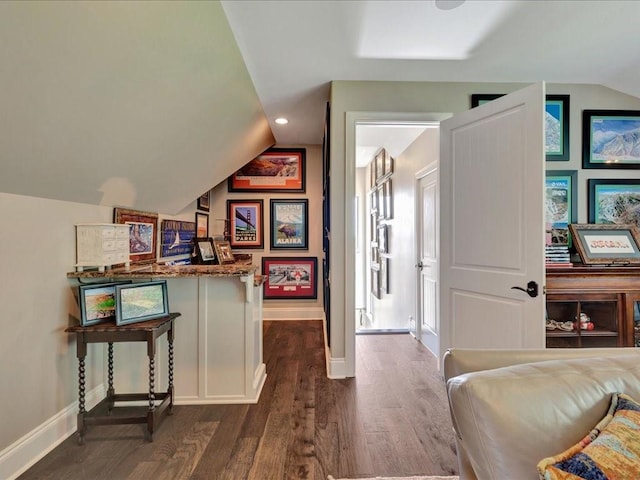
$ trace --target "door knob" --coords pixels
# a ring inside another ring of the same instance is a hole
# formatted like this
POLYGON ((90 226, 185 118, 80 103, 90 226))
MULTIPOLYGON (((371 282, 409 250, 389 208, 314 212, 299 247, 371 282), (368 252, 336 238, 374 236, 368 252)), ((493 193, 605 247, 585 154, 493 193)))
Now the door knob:
POLYGON ((510 288, 512 289, 520 290, 526 293, 531 297, 534 298, 538 296, 538 284, 534 281, 529 281, 527 284, 527 288, 525 289, 521 287, 517 286, 514 286, 510 288))
POLYGON ((421 270, 423 269, 424 265, 421 261, 419 262, 417 263, 419 264, 413 265, 416 267, 420 269, 421 270))

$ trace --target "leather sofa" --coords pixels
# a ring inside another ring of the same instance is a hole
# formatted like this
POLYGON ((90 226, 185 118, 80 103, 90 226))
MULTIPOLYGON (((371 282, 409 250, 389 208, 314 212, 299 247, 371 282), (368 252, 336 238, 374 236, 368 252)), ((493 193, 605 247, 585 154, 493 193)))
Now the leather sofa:
POLYGON ((504 350, 450 349, 443 356, 443 368, 456 442, 460 480, 538 480, 537 463, 544 458, 559 454, 584 438, 606 414, 610 404, 612 393, 618 392, 625 393, 640 402, 640 348, 600 348, 588 349, 560 349, 504 350))

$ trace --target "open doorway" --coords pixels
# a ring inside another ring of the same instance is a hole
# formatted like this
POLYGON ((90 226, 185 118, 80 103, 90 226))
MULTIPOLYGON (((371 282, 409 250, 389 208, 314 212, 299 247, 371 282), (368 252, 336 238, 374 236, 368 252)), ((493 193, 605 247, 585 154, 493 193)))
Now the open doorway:
POLYGON ((418 292, 417 249, 418 243, 415 217, 416 207, 416 175, 428 163, 437 159, 438 143, 437 122, 390 120, 358 122, 355 127, 355 206, 356 230, 355 255, 356 264, 354 325, 356 334, 385 333, 412 333, 420 338, 416 328, 420 327, 421 300, 417 298, 418 292), (426 129, 431 129, 430 135, 423 135, 426 129))

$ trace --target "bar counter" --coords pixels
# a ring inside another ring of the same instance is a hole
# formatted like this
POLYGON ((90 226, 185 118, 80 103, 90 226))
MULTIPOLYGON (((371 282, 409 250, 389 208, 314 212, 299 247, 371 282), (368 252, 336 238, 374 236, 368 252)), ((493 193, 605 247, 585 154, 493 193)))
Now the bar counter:
MULTIPOLYGON (((262 324, 262 276, 256 274, 258 266, 243 262, 226 265, 181 265, 135 264, 128 267, 114 267, 101 272, 95 270, 66 273, 71 282, 94 283, 103 278, 105 282, 122 280, 143 281, 166 279, 169 298, 169 310, 183 314, 175 323, 174 349, 175 353, 175 404, 232 404, 257 402, 266 378, 266 370, 263 361, 262 324)), ((125 391, 141 391, 145 388, 146 371, 139 366, 145 365, 146 351, 135 349, 136 345, 122 343, 113 346, 119 349, 116 356, 115 374, 125 391)), ((158 369, 169 368, 160 357, 158 369)), ((161 381, 166 376, 158 372, 158 377, 161 381)))

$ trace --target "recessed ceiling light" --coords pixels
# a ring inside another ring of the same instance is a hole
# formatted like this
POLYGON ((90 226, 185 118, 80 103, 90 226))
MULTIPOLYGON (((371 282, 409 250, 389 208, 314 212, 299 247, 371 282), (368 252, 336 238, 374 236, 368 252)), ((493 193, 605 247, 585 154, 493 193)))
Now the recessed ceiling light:
POLYGON ((280 125, 284 125, 288 123, 288 119, 281 117, 276 119, 275 118, 275 123, 279 124, 280 125))

